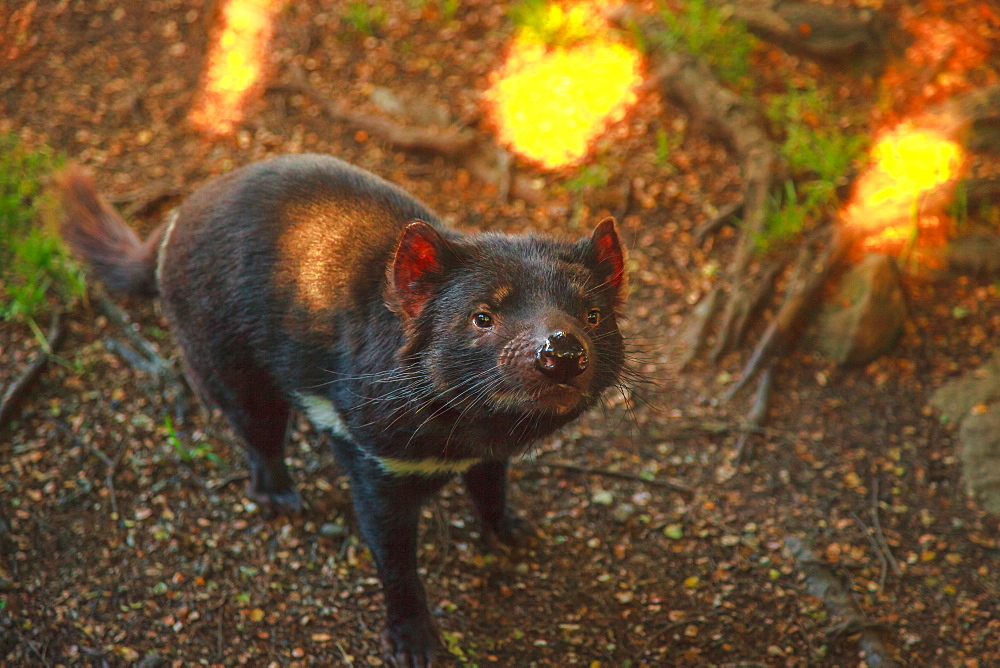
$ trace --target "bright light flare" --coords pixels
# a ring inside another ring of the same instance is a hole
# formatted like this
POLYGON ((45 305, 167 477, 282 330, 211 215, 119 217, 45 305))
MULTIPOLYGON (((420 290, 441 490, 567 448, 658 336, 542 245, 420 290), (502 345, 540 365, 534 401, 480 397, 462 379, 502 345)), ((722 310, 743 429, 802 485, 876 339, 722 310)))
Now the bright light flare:
POLYGON ((609 125, 621 120, 637 98, 636 90, 641 82, 641 56, 634 50, 612 38, 609 24, 601 13, 601 4, 581 3, 567 8, 557 4, 548 6, 542 35, 537 29, 523 28, 513 40, 504 66, 493 78, 491 86, 485 95, 500 141, 522 156, 550 169, 577 163, 585 157, 592 143, 609 125))
POLYGON ((272 21, 284 0, 229 0, 222 9, 220 31, 209 52, 201 89, 189 117, 198 129, 215 134, 231 134, 242 120, 248 100, 256 88, 263 68, 265 54, 272 35, 272 21))
POLYGON ((946 203, 965 164, 965 154, 959 143, 943 128, 945 124, 909 120, 879 135, 871 151, 871 164, 859 176, 850 202, 843 215, 844 223, 863 235, 862 247, 871 250, 901 250, 908 247, 938 245, 946 242, 947 226, 940 209, 946 203))

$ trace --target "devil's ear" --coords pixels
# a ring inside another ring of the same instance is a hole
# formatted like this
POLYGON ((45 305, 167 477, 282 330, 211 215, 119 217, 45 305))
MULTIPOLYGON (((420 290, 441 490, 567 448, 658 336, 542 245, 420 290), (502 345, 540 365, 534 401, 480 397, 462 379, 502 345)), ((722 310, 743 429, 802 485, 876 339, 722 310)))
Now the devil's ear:
POLYGON ((618 235, 614 218, 608 217, 598 224, 592 234, 589 242, 592 250, 592 256, 597 275, 602 279, 602 283, 613 290, 616 308, 624 303, 627 291, 627 280, 625 270, 626 257, 618 235))
POLYGON ((410 318, 418 317, 437 286, 444 271, 447 258, 451 255, 449 244, 434 227, 424 221, 413 221, 404 229, 397 246, 393 262, 389 272, 388 302, 397 312, 410 318))

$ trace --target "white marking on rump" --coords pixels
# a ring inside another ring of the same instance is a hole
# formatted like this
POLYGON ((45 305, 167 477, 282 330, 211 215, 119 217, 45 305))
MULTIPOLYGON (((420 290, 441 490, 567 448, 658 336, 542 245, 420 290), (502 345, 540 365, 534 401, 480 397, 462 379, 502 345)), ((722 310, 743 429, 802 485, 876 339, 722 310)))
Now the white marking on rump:
POLYGON ((164 264, 165 263, 166 247, 173 232, 179 217, 179 210, 176 209, 168 214, 167 228, 159 244, 155 276, 157 287, 159 287, 164 264))

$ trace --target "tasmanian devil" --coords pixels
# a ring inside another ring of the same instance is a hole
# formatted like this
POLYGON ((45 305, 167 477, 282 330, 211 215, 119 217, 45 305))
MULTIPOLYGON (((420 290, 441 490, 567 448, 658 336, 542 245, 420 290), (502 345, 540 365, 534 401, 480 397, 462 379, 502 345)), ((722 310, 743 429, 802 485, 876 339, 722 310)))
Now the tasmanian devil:
POLYGON ((299 409, 332 438, 339 464, 349 477, 358 523, 377 564, 388 612, 381 648, 390 664, 429 666, 438 637, 417 571, 416 545, 420 506, 454 474, 462 474, 486 540, 514 544, 523 525, 506 507, 507 461, 594 405, 602 391, 620 382, 624 364, 623 342, 618 325, 626 289, 624 256, 613 219, 606 219, 586 238, 574 243, 527 235, 463 234, 443 226, 430 210, 398 187, 333 157, 295 154, 254 163, 213 180, 192 194, 167 222, 142 241, 95 191, 92 182, 79 168, 67 171, 60 182, 66 208, 62 231, 68 244, 112 291, 130 296, 158 297, 183 354, 187 374, 202 396, 222 411, 246 449, 251 475, 249 496, 279 509, 298 510, 301 502, 282 457, 291 410, 299 409))

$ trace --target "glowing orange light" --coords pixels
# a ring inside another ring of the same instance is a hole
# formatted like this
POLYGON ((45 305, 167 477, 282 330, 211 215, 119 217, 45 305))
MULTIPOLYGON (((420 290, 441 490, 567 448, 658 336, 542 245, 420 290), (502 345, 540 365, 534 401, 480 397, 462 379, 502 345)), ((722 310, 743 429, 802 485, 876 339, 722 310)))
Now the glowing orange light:
POLYGON ((547 8, 544 23, 540 28, 523 28, 513 40, 504 66, 494 77, 490 88, 485 95, 501 142, 523 156, 551 169, 575 163, 585 156, 592 142, 611 124, 620 120, 636 99, 636 90, 641 81, 641 58, 639 53, 610 37, 608 22, 600 12, 608 3, 587 2, 565 7, 554 3, 547 8))
POLYGON ((871 152, 871 164, 858 178, 852 198, 843 215, 843 222, 865 236, 860 246, 868 250, 900 251, 905 248, 917 250, 916 259, 923 255, 930 257, 933 253, 920 252, 919 247, 942 246, 947 239, 948 227, 944 218, 936 213, 946 202, 964 166, 965 159, 963 149, 944 128, 944 124, 909 120, 878 136, 871 152))
POLYGON ((207 66, 199 95, 190 114, 190 119, 201 130, 218 134, 230 134, 242 119, 247 101, 259 79, 263 62, 262 55, 266 50, 272 34, 272 19, 284 0, 229 0, 222 11, 221 31, 207 58, 207 66))

